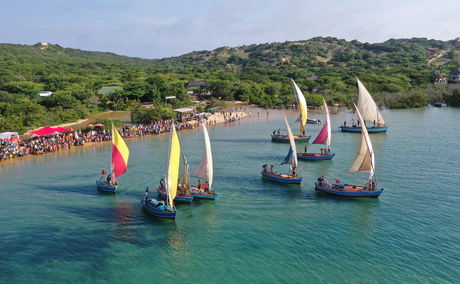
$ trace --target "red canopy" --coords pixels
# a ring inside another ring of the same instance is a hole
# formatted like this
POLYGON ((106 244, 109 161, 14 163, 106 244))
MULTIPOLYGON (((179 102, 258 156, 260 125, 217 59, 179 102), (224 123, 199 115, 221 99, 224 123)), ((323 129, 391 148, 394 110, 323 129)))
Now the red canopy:
POLYGON ((31 133, 36 136, 40 136, 53 134, 65 132, 69 131, 65 128, 61 127, 51 127, 47 126, 49 127, 44 127, 40 129, 32 131, 31 133))

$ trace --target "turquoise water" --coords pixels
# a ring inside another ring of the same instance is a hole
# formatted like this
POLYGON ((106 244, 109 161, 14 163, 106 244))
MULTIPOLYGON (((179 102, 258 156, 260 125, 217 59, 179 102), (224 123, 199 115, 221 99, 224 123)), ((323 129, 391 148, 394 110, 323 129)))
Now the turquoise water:
MULTIPOLYGON (((275 164, 277 170, 288 149, 288 145, 270 143, 269 135, 273 129, 283 127, 282 116, 272 110, 269 119, 264 115, 232 125, 211 127, 209 131, 214 154, 215 173, 214 188, 220 195, 216 201, 202 201, 187 205, 179 205, 177 220, 173 222, 151 218, 142 211, 140 204, 146 185, 154 189, 165 172, 168 136, 126 140, 131 153, 128 173, 119 179, 121 192, 116 195, 99 194, 95 187, 95 181, 110 156, 110 143, 102 144, 0 164, 0 283, 275 283, 452 283, 460 279, 460 190, 457 184, 460 177, 460 109, 425 108, 416 110, 386 111, 384 115, 390 127, 388 134, 371 135, 376 154, 377 174, 384 191, 379 199, 339 199, 315 193, 314 182, 319 175, 338 176, 345 182, 363 184, 367 173, 351 174, 345 173, 356 151, 359 135, 337 132, 337 128, 351 113, 340 113, 332 116, 334 160, 312 163, 299 161, 299 174, 304 177, 301 186, 285 186, 261 180, 259 172, 263 163, 275 164)), ((197 166, 204 149, 202 131, 180 132, 181 142, 192 168, 197 166)), ((295 114, 287 113, 296 133, 295 114)), ((307 125, 314 136, 321 126, 307 125)))

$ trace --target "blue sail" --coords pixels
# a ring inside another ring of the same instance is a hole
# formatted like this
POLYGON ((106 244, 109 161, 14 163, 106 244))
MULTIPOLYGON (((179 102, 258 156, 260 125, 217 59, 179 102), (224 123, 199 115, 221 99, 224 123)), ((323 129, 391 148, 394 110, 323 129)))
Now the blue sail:
POLYGON ((291 163, 292 156, 293 154, 292 147, 290 147, 290 148, 287 155, 283 161, 282 161, 281 165, 284 164, 291 163))

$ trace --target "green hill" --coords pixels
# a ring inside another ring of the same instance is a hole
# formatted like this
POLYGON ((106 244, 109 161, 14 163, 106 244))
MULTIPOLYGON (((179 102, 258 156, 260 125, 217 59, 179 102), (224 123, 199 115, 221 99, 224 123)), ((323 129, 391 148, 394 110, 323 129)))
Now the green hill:
MULTIPOLYGON (((46 43, 32 45, 0 44, 0 131, 13 130, 23 130, 40 125, 64 122, 85 116, 90 111, 109 109, 123 109, 134 107, 140 102, 152 102, 163 107, 166 96, 174 95, 178 98, 171 103, 173 107, 190 104, 190 98, 185 91, 185 82, 196 80, 204 80, 210 82, 206 88, 217 98, 242 100, 265 106, 270 106, 294 102, 288 77, 292 77, 307 94, 308 104, 319 104, 322 95, 331 103, 350 104, 356 93, 354 75, 358 76, 380 103, 390 106, 406 107, 417 106, 407 99, 407 94, 432 88, 432 83, 455 68, 460 67, 460 43, 458 39, 449 41, 430 40, 423 38, 401 39, 391 39, 382 43, 371 44, 328 37, 317 37, 309 40, 262 44, 234 47, 223 47, 210 51, 196 51, 176 57, 157 59, 146 59, 122 56, 111 53, 79 50, 46 43), (97 91, 106 86, 120 86, 108 95, 102 95, 97 91), (44 90, 55 92, 51 97, 39 98, 37 93, 44 90)), ((438 90, 434 92, 438 95, 443 92, 438 90)))

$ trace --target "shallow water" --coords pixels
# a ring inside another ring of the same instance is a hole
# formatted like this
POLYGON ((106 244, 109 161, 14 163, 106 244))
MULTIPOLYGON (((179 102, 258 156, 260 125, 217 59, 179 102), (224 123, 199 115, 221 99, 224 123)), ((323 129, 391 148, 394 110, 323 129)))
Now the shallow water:
MULTIPOLYGON (((111 145, 107 143, 0 164, 0 283, 151 283, 236 283, 307 283, 371 283, 424 282, 441 283, 456 282, 460 277, 460 191, 458 187, 460 159, 460 109, 444 108, 427 108, 414 110, 385 111, 384 115, 390 127, 389 133, 370 136, 376 153, 377 175, 384 191, 379 199, 351 199, 335 198, 315 193, 314 182, 318 176, 340 177, 344 182, 362 184, 366 179, 366 173, 350 174, 346 172, 354 156, 360 135, 341 133, 336 128, 352 115, 346 111, 332 116, 333 133, 332 148, 337 155, 332 161, 310 162, 299 161, 299 174, 303 176, 302 186, 285 186, 261 180, 259 172, 263 163, 274 164, 277 170, 288 169, 278 165, 288 152, 288 145, 271 143, 268 137, 274 128, 283 128, 282 114, 272 111, 267 119, 264 111, 261 116, 231 125, 209 127, 215 167, 214 188, 220 195, 216 201, 199 201, 189 205, 179 205, 176 222, 153 219, 142 211, 140 204, 146 185, 154 189, 165 172, 169 135, 126 140, 131 152, 128 173, 120 178, 120 192, 116 195, 100 194, 94 186, 102 167, 107 166, 111 145)), ((197 166, 204 149, 201 130, 180 133, 182 148, 188 157, 192 169, 197 166)), ((298 132, 294 113, 286 113, 294 131, 298 132)), ((320 126, 308 125, 308 132, 314 136, 319 130, 320 126)), ((319 145, 309 145, 309 150, 319 149, 319 145)), ((311 116, 324 119, 321 114, 311 116)))

